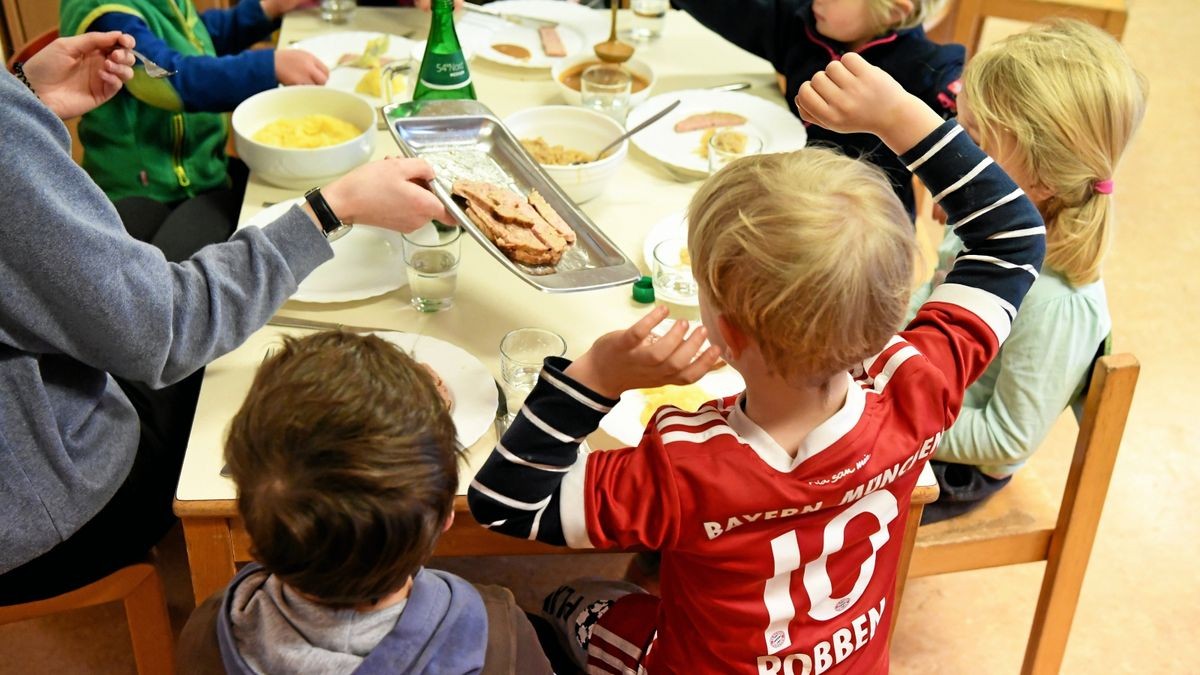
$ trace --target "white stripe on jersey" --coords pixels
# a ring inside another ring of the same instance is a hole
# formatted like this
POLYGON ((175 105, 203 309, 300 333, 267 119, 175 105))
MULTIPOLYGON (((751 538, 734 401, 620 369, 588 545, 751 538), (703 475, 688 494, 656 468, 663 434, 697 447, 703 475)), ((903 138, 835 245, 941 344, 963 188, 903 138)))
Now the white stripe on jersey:
POLYGON ((661 439, 663 445, 678 442, 701 444, 717 436, 726 435, 737 437, 737 435, 732 429, 727 426, 717 426, 698 432, 674 431, 662 434, 661 439))
POLYGON ((763 600, 768 612, 768 625, 764 632, 765 647, 769 656, 792 646, 788 628, 795 615, 795 605, 791 596, 791 581, 792 573, 799 568, 801 561, 796 532, 792 530, 774 538, 771 542, 774 564, 774 576, 764 583, 763 600))
POLYGON ((894 346, 904 342, 903 338, 897 335, 893 335, 880 351, 862 362, 863 377, 868 377, 870 370, 882 355, 894 346))
POLYGON ((551 498, 547 497, 538 503, 528 503, 516 500, 505 496, 490 489, 483 485, 477 480, 472 480, 471 487, 481 493, 493 500, 515 509, 527 511, 536 511, 543 508, 549 504, 551 498))
POLYGON ((624 639, 599 625, 593 625, 590 633, 594 637, 599 636, 606 642, 619 649, 632 658, 638 661, 642 656, 641 649, 624 639))
POLYGON ((974 260, 989 263, 1005 269, 1021 269, 1031 274, 1035 280, 1039 277, 1039 273, 1037 269, 1030 265, 1019 265, 993 256, 972 254, 958 256, 957 260, 974 260))
POLYGON ((581 549, 595 548, 588 535, 584 501, 587 458, 589 454, 581 452, 561 482, 559 488, 559 509, 561 524, 565 541, 570 548, 581 549))
POLYGON ((536 541, 541 518, 548 506, 544 507, 536 512, 531 526, 529 536, 526 538, 531 541, 536 541))
MULTIPOLYGON (((597 645, 590 643, 588 649, 588 655, 604 662, 605 665, 613 667, 616 671, 625 675, 637 675, 636 671, 628 667, 618 658, 606 652, 597 645)), ((589 665, 589 672, 593 672, 595 665, 589 665)))
POLYGON ((893 354, 885 364, 881 372, 874 378, 872 389, 876 394, 881 394, 897 369, 906 361, 912 357, 921 354, 916 348, 910 345, 904 347, 893 354))
POLYGON ((542 471, 555 472, 564 473, 569 470, 570 466, 556 466, 531 462, 520 457, 512 453, 505 448, 503 444, 498 442, 496 446, 496 451, 507 460, 512 463, 542 471))
POLYGON ((913 172, 931 158, 939 151, 949 144, 951 140, 964 130, 961 126, 956 125, 941 139, 934 144, 929 150, 911 164, 906 167, 909 172, 913 172))
POLYGON ((976 166, 955 182, 933 197, 934 203, 940 203, 943 199, 971 181, 990 165, 994 163, 990 156, 985 156, 976 166))
POLYGON ((533 413, 526 404, 521 407, 521 414, 532 423, 546 434, 563 443, 578 443, 582 442, 583 438, 575 438, 561 432, 551 426, 533 413))
POLYGON ((988 291, 975 287, 951 283, 943 283, 935 289, 926 302, 943 302, 965 309, 986 323, 996 336, 998 343, 1003 344, 1011 329, 1012 316, 1016 313, 1011 304, 988 291))
POLYGON ((598 412, 606 413, 611 411, 611 406, 607 406, 597 403, 576 390, 547 371, 544 368, 539 375, 540 379, 548 382, 561 391, 580 403, 598 412))
POLYGON ((1018 198, 1024 194, 1022 189, 1019 187, 1012 192, 998 199, 990 205, 978 210, 959 221, 951 224, 952 228, 956 231, 960 227, 989 212, 997 208, 1018 198))
POLYGON ((1046 229, 1044 225, 1037 227, 998 232, 988 237, 989 240, 996 240, 1016 238, 1037 235, 1045 235, 1046 229))
POLYGON ((666 426, 678 426, 699 427, 715 421, 723 422, 724 418, 717 412, 705 412, 689 413, 676 409, 675 411, 667 410, 656 423, 659 433, 665 433, 666 426))

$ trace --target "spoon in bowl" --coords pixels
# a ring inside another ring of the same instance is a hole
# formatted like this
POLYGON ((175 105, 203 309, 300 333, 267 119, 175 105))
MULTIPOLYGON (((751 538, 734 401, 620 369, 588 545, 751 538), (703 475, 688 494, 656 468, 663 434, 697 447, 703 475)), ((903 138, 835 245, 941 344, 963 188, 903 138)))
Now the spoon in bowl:
POLYGON ((609 39, 594 46, 594 52, 599 59, 607 63, 622 63, 629 60, 633 55, 634 47, 617 39, 617 20, 619 3, 614 1, 612 7, 611 29, 609 39))
POLYGON ((598 161, 604 158, 605 154, 633 135, 641 131, 659 120, 680 105, 681 101, 676 100, 638 125, 627 131, 597 153, 594 159, 591 159, 586 162, 574 162, 571 164, 583 164, 598 161))

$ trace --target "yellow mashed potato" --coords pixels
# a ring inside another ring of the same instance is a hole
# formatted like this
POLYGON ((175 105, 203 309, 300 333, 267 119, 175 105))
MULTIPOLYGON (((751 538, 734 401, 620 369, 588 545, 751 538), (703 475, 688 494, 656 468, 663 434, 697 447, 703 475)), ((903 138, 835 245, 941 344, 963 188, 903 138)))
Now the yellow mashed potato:
POLYGON ((703 404, 715 398, 698 386, 694 384, 684 386, 672 385, 640 390, 645 398, 645 403, 641 416, 641 422, 643 426, 647 425, 653 415, 661 406, 672 405, 688 412, 694 412, 703 404))
POLYGON ((274 121, 266 125, 253 135, 253 140, 263 144, 286 148, 318 148, 342 143, 360 135, 362 130, 343 120, 328 115, 315 114, 296 118, 285 118, 274 121))
MULTIPOLYGON (((367 71, 354 88, 356 92, 377 98, 383 98, 383 86, 382 67, 378 66, 367 71)), ((393 94, 404 91, 406 87, 406 79, 403 73, 392 73, 391 80, 393 94)))

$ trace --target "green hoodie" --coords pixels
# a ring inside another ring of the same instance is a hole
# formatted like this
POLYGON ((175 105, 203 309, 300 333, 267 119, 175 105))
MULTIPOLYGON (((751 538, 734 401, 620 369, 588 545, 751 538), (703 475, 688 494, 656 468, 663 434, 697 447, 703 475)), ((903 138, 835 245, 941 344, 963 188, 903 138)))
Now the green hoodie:
MULTIPOLYGON (((228 184, 225 148, 229 132, 224 114, 208 112, 185 112, 181 97, 167 79, 150 79, 141 68, 135 68, 134 78, 111 100, 83 117, 78 130, 84 150, 83 166, 112 200, 141 195, 166 203, 178 201, 228 184)), ((117 4, 99 0, 61 0, 60 24, 63 35, 76 35, 86 32, 91 24, 105 14, 117 12, 139 17, 170 47, 185 56, 216 55, 214 45, 191 0, 124 0, 117 4)))

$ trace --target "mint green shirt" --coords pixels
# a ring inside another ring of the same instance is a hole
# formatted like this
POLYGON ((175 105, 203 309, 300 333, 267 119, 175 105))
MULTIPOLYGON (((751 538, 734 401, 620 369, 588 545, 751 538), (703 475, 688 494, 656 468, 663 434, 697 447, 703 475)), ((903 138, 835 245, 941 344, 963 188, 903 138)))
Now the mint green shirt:
MULTIPOLYGON (((974 465, 991 476, 1002 477, 1013 473, 1036 451, 1063 410, 1067 408, 1081 391, 1098 349, 1112 329, 1103 282, 1099 281, 1073 288, 1064 277, 1047 266, 1032 286, 1012 324, 1011 332, 997 357, 981 378, 966 390, 962 411, 952 427, 944 435, 934 458, 944 461, 974 465)), ((948 229, 938 252, 937 280, 950 268, 956 255, 964 249, 961 241, 948 229)), ((930 281, 917 290, 910 300, 909 319, 930 294, 934 284, 930 281)))

